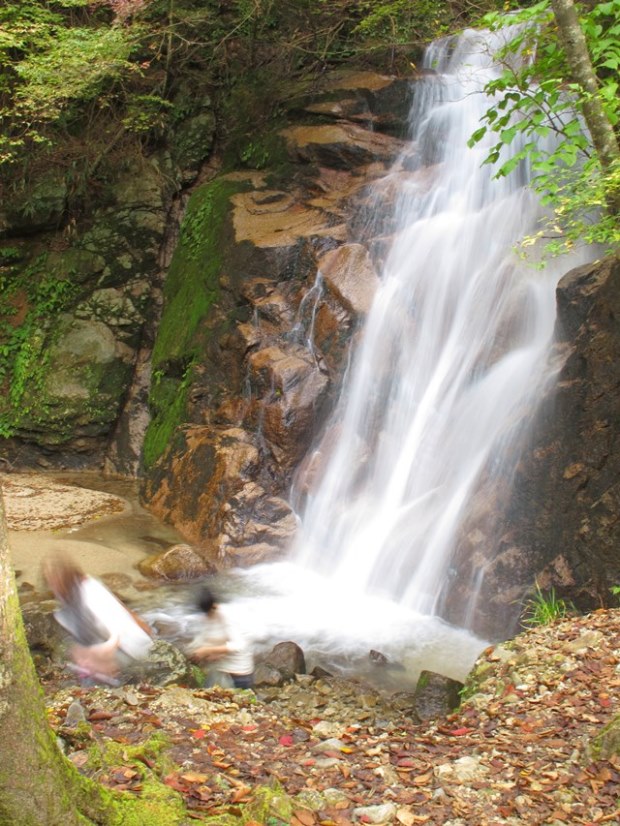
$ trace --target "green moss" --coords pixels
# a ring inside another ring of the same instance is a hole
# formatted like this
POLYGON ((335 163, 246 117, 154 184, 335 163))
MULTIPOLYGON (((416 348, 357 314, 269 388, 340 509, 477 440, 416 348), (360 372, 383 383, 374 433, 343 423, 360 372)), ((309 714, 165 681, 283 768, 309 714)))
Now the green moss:
POLYGON ((54 272, 49 270, 47 256, 41 254, 22 269, 16 269, 6 276, 2 285, 5 304, 0 310, 0 384, 5 383, 7 390, 0 406, 0 436, 10 437, 28 416, 35 416, 39 421, 45 414, 45 401, 42 395, 49 365, 49 347, 58 331, 57 321, 66 308, 72 304, 76 295, 76 287, 70 280, 58 277, 54 272), (16 310, 9 299, 20 296, 25 308, 25 316, 19 324, 15 325, 11 318, 16 310))
POLYGON ((293 805, 291 800, 279 785, 274 783, 271 787, 261 787, 254 792, 255 801, 249 808, 251 815, 251 819, 273 826, 279 826, 279 824, 289 824, 291 820, 293 809, 293 805))
POLYGON ((143 456, 145 468, 150 468, 164 452, 176 429, 183 421, 193 364, 199 360, 206 346, 206 338, 209 334, 206 322, 220 291, 219 281, 222 270, 222 239, 230 235, 230 198, 234 194, 248 188, 248 182, 229 180, 223 177, 197 189, 190 199, 181 230, 181 235, 167 276, 164 294, 164 307, 152 355, 153 379, 149 397, 151 420, 145 436, 143 456))
POLYGON ((460 702, 465 703, 472 697, 479 693, 483 684, 489 676, 492 669, 491 664, 486 661, 480 661, 469 674, 466 679, 464 685, 459 692, 460 702))
POLYGON ((186 823, 184 803, 178 793, 158 781, 145 781, 139 799, 127 792, 115 794, 111 801, 112 814, 109 821, 110 826, 173 826, 177 824, 186 823))
POLYGON ((157 731, 145 741, 137 744, 131 745, 114 741, 108 741, 103 745, 99 743, 93 744, 89 751, 88 766, 90 770, 97 771, 114 765, 131 763, 140 773, 142 777, 146 777, 145 759, 160 773, 166 773, 174 767, 165 754, 169 744, 167 738, 157 731))
POLYGON ((139 773, 141 780, 141 789, 138 797, 132 792, 119 792, 102 790, 111 813, 107 822, 112 826, 171 826, 184 822, 185 807, 182 799, 178 793, 161 782, 158 777, 168 773, 175 767, 167 755, 168 740, 161 733, 156 732, 144 742, 132 745, 109 741, 93 744, 89 750, 88 767, 89 771, 99 773, 113 766, 119 765, 130 766, 139 773))
POLYGON ((290 824, 294 807, 291 799, 277 783, 270 786, 257 787, 252 791, 253 802, 239 807, 238 814, 224 813, 205 818, 203 822, 212 826, 239 826, 239 824, 260 823, 266 826, 286 826, 290 824))
POLYGON ((155 368, 169 361, 180 360, 187 365, 198 352, 200 326, 219 294, 219 278, 221 271, 221 237, 225 232, 225 223, 230 213, 230 197, 248 186, 244 182, 218 179, 196 190, 190 199, 182 226, 180 240, 169 269, 164 292, 164 308, 153 352, 152 360, 155 368))
POLYGON ((143 446, 143 460, 146 468, 152 467, 165 450, 172 439, 176 427, 182 422, 189 388, 189 372, 181 381, 170 379, 162 379, 154 384, 151 389, 149 400, 151 412, 151 420, 145 435, 143 446))
POLYGON ((595 761, 602 760, 609 760, 615 755, 620 755, 620 715, 616 715, 593 739, 590 744, 590 754, 595 761))
POLYGON ((427 686, 430 678, 428 672, 421 673, 416 685, 416 688, 421 690, 427 686))

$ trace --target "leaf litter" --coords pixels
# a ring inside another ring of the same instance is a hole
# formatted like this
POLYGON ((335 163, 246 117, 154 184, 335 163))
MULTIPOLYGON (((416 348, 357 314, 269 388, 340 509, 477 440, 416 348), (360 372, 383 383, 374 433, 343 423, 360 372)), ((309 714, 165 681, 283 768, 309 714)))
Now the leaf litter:
POLYGON ((487 649, 480 657, 467 683, 465 699, 454 713, 430 723, 416 723, 410 702, 377 693, 369 707, 359 700, 373 691, 366 686, 325 676, 311 682, 307 676, 274 692, 141 685, 125 688, 58 686, 57 681, 44 682, 50 722, 65 744, 67 754, 78 770, 113 788, 139 794, 144 780, 138 762, 183 796, 191 819, 201 820, 215 814, 240 814, 242 805, 253 802, 257 788, 277 781, 293 802, 289 821, 294 826, 347 826, 360 823, 427 824, 462 826, 548 826, 620 824, 620 610, 601 610, 586 616, 569 618, 552 625, 530 629, 513 640, 487 649), (103 771, 90 767, 87 750, 94 743, 127 744, 126 758, 103 771), (155 734, 166 735, 164 769, 146 754, 130 750, 155 734), (75 700, 83 706, 88 725, 72 730, 63 725, 67 710, 75 700), (313 691, 321 702, 312 703, 313 691))

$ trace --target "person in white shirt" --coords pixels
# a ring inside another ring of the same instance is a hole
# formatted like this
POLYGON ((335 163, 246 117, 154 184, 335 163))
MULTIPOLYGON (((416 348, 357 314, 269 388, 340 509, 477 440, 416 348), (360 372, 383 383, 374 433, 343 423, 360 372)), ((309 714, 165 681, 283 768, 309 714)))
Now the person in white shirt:
MULTIPOLYGON (((200 665, 207 664, 207 680, 215 671, 229 678, 234 688, 249 688, 253 687, 254 659, 248 638, 234 621, 226 607, 218 603, 209 588, 202 587, 196 603, 205 616, 205 626, 197 635, 189 647, 189 658, 200 665)), ((213 683, 219 681, 217 677, 211 677, 213 683)))
POLYGON ((43 573, 60 606, 54 613, 55 618, 63 628, 69 632, 76 642, 71 649, 72 662, 68 665, 84 679, 91 679, 116 685, 122 668, 133 661, 144 659, 150 651, 153 644, 153 634, 148 625, 129 609, 99 581, 87 575, 66 555, 57 555, 44 560, 43 573))

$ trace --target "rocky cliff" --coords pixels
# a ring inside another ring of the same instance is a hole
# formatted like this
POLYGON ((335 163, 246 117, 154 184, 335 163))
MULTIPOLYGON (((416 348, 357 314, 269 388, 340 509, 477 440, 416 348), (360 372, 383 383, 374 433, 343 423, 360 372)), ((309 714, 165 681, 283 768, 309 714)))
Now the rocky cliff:
MULTIPOLYGON (((167 146, 139 164, 126 163, 99 206, 79 225, 62 220, 65 199, 59 183, 27 226, 17 200, 3 212, 0 249, 5 300, 2 343, 7 361, 0 374, 5 390, 0 406, 1 457, 7 468, 101 466, 108 474, 141 475, 144 501, 163 520, 173 522, 207 565, 248 564, 283 553, 296 529, 290 491, 298 504, 321 473, 321 461, 337 434, 328 431, 316 444, 346 365, 349 350, 370 303, 392 229, 387 217, 370 239, 366 230, 372 215, 386 214, 402 182, 432 186, 433 168, 414 169, 402 141, 415 76, 403 79, 367 72, 340 71, 294 89, 288 101, 285 124, 258 136, 249 155, 261 169, 224 170, 213 148, 214 121, 204 100, 170 136, 167 146)), ((460 623, 480 570, 484 569, 476 631, 507 637, 518 618, 521 601, 536 578, 587 608, 609 601, 609 588, 620 581, 617 555, 620 478, 618 455, 619 389, 616 365, 620 347, 618 261, 608 261, 568 274, 559 285, 557 344, 553 353, 559 382, 543 401, 528 448, 517 469, 512 496, 508 484, 476 507, 458 548, 459 583, 446 592, 446 617, 460 623)), ((187 548, 178 555, 181 572, 187 548)))

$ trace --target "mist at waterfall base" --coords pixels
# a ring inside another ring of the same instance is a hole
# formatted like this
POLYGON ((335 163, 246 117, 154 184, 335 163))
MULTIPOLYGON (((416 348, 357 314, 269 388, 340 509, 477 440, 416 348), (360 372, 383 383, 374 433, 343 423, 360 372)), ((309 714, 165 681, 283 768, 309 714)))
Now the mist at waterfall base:
MULTIPOLYGON (((411 118, 413 138, 389 177, 399 191, 395 213, 383 221, 394 237, 381 274, 381 283, 344 381, 341 399, 327 430, 340 434, 335 445, 316 448, 316 457, 326 456, 318 483, 302 496, 298 479, 290 497, 300 516, 298 538, 290 560, 234 572, 218 583, 253 631, 259 651, 281 640, 295 640, 312 663, 369 675, 369 650, 381 651, 395 667, 382 673, 412 685, 423 668, 463 680, 486 642, 468 632, 485 570, 481 565, 468 585, 472 596, 460 629, 446 623, 439 614, 461 572, 451 569, 460 531, 483 474, 488 482, 509 480, 514 470, 525 411, 533 410, 545 383, 553 380, 545 366, 555 319, 555 287, 561 274, 595 256, 587 249, 537 270, 520 259, 514 247, 538 228, 543 211, 528 183, 527 163, 506 178, 494 179, 494 168, 483 164, 493 140, 468 150, 467 143, 491 102, 481 89, 498 72, 491 60, 503 35, 470 31, 432 44, 426 56, 427 75, 416 81, 411 118)), ((377 225, 368 227, 369 238, 382 232, 377 225)))

